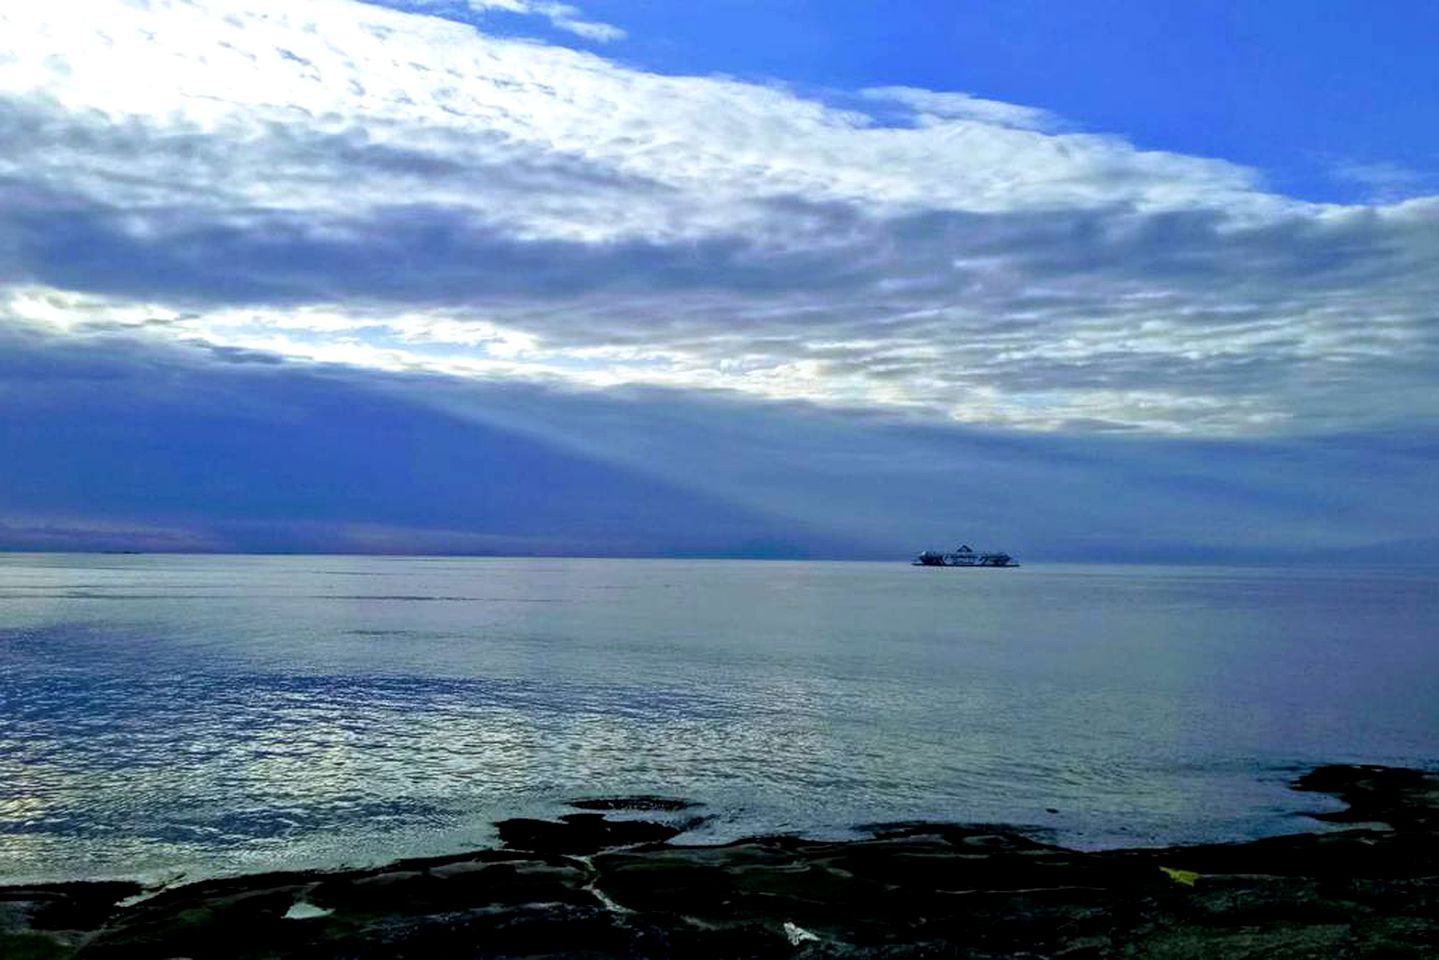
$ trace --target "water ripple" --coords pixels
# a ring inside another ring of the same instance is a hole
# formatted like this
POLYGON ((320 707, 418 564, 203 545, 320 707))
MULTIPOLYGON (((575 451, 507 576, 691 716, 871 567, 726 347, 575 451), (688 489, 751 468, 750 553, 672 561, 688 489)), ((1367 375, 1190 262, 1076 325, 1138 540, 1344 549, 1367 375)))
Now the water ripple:
POLYGON ((486 561, 313 558, 0 558, 4 580, 0 649, 0 879, 218 872, 384 859, 486 843, 494 818, 558 814, 574 796, 669 795, 701 801, 713 815, 698 836, 715 841, 769 829, 834 834, 860 823, 921 818, 1038 823, 1079 844, 1232 837, 1285 829, 1301 801, 1283 787, 1295 766, 1322 761, 1433 762, 1438 695, 1433 584, 1419 579, 1383 581, 1024 569, 1004 578, 914 578, 905 566, 486 561), (370 577, 374 591, 352 592, 356 576, 370 577))

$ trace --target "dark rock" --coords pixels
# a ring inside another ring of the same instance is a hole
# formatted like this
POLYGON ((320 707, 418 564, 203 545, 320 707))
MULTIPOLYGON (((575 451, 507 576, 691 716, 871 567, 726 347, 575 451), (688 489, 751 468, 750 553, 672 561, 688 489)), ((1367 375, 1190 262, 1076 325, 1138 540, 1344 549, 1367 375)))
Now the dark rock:
POLYGON ((1029 833, 997 826, 907 823, 875 826, 870 838, 840 842, 786 836, 755 838, 721 846, 667 845, 685 826, 575 814, 557 821, 509 820, 499 825, 507 849, 401 862, 368 870, 278 873, 192 883, 119 907, 138 885, 68 884, 0 890, 0 956, 6 960, 204 958, 235 960, 274 958, 580 957, 996 958, 1045 957, 1087 960, 1127 957, 1419 958, 1439 956, 1439 834, 1434 830, 1435 780, 1430 774, 1370 767, 1324 767, 1299 779, 1300 789, 1333 791, 1350 805, 1339 822, 1384 823, 1388 827, 1277 837, 1245 843, 1081 852, 1042 842, 1029 833))
POLYGON ((35 933, 26 933, 12 934, 0 933, 0 958, 7 960, 61 960, 72 955, 71 949, 56 937, 35 933))
MULTIPOLYGON (((934 837, 956 847, 970 848, 977 852, 982 851, 1055 849, 1010 826, 987 824, 958 824, 908 821, 892 823, 870 824, 861 828, 877 838, 934 837)), ((1048 836, 1048 831, 1036 830, 1029 832, 1048 836)))
POLYGON ((28 928, 38 930, 86 930, 100 926, 115 912, 120 901, 138 895, 145 890, 140 883, 123 882, 84 882, 49 884, 0 889, 0 906, 8 916, 23 916, 28 928))
POLYGON ((501 842, 510 848, 541 853, 584 855, 618 847, 657 843, 668 840, 702 822, 696 819, 677 824, 667 824, 650 821, 632 820, 612 821, 597 813, 563 815, 558 821, 518 818, 500 821, 496 826, 501 842))
POLYGON ((1365 765, 1330 765, 1317 768, 1292 782, 1292 789, 1332 794, 1348 805, 1348 810, 1311 814, 1314 818, 1329 822, 1344 823, 1382 822, 1396 828, 1434 827, 1439 809, 1439 776, 1412 769, 1365 765))

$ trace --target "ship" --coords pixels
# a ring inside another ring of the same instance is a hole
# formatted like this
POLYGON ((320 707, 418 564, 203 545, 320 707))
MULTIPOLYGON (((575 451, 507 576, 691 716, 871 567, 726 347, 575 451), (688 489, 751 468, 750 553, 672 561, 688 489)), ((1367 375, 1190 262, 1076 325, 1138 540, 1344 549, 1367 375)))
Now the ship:
POLYGON ((930 550, 926 550, 917 555, 911 563, 916 566, 951 567, 1016 567, 1020 565, 1010 555, 1002 551, 984 552, 976 551, 966 544, 951 552, 945 553, 930 550))

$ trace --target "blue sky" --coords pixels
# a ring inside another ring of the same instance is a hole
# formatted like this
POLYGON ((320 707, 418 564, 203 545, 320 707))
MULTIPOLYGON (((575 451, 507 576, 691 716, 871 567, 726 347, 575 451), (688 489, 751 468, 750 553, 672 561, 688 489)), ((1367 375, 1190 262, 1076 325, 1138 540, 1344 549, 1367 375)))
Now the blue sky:
POLYGON ((1439 156, 1439 74, 1434 67, 1433 38, 1439 35, 1439 7, 1427 2, 1184 2, 1180 0, 1107 0, 1063 4, 1044 0, 973 0, 927 3, 724 2, 693 5, 677 16, 673 5, 616 3, 592 9, 621 23, 636 17, 635 57, 666 70, 711 69, 796 79, 838 88, 900 84, 931 89, 959 89, 988 98, 1043 107, 1088 130, 1121 133, 1142 147, 1217 157, 1260 168, 1275 187, 1312 200, 1365 200, 1364 185, 1340 173, 1346 166, 1388 164, 1413 171, 1431 191, 1439 156))
MULTIPOLYGON (((693 5, 637 0, 603 0, 585 5, 587 14, 625 30, 625 37, 594 45, 621 59, 665 73, 718 73, 797 84, 820 96, 868 87, 900 85, 937 90, 961 90, 985 98, 1042 107, 1084 130, 1120 133, 1141 147, 1217 157, 1257 168, 1275 189, 1314 201, 1361 202, 1377 195, 1416 195, 1439 190, 1439 77, 1433 47, 1439 32, 1439 6, 1420 0, 1388 2, 1184 2, 1180 0, 1095 0, 1081 4, 1030 0, 880 3, 857 0, 721 0, 693 5)), ((587 41, 523 17, 475 13, 455 4, 448 14, 502 30, 584 45, 587 41)))
POLYGON ((969 538, 1037 557, 1271 558, 1343 547, 1422 555, 1439 537, 1430 483, 1439 392, 1439 92, 1426 46, 1439 16, 1429 5, 890 3, 437 0, 93 0, 79 18, 61 4, 0 10, 0 350, 0 546, 886 556, 969 538))

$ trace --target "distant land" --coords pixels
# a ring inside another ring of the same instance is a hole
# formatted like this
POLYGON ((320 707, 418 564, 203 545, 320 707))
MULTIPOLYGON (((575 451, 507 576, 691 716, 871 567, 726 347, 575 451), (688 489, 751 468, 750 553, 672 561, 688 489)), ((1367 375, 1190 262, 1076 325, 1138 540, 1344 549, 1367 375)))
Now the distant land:
MULTIPOLYGON (((15 528, 0 526, 0 553, 62 553, 116 555, 176 554, 219 555, 319 555, 584 559, 731 559, 738 560, 907 562, 917 550, 887 552, 823 552, 799 543, 771 542, 738 543, 727 549, 654 551, 605 550, 600 544, 582 552, 568 553, 533 549, 495 550, 435 549, 432 541, 418 540, 414 548, 386 550, 311 548, 296 543, 280 548, 239 550, 155 544, 142 534, 132 539, 120 530, 112 533, 62 528, 15 528)), ((1295 551, 1200 548, 1183 544, 1098 544, 1088 549, 1082 544, 1063 545, 1022 555, 1024 563, 1143 565, 1345 567, 1439 567, 1439 542, 1412 540, 1346 548, 1341 556, 1332 551, 1295 551)))

